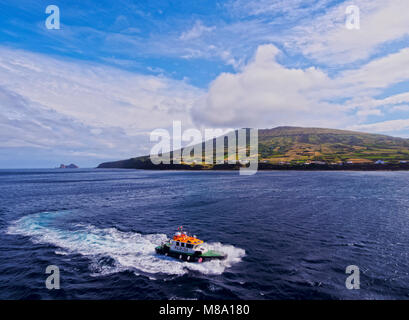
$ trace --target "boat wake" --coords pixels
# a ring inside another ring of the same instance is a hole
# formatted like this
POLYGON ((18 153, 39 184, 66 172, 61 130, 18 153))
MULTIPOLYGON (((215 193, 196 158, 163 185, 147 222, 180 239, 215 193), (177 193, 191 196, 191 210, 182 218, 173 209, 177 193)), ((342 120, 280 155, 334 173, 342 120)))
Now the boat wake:
POLYGON ((69 211, 62 212, 42 212, 26 216, 12 223, 6 233, 27 236, 35 243, 45 243, 57 247, 55 253, 60 255, 81 254, 90 260, 90 269, 93 276, 106 275, 127 270, 132 271, 136 274, 144 274, 155 280, 153 274, 183 275, 190 271, 194 271, 206 274, 221 274, 227 268, 240 261, 245 254, 243 249, 219 243, 208 243, 209 247, 227 254, 227 260, 214 260, 198 264, 179 261, 169 257, 160 256, 155 253, 155 247, 167 239, 166 234, 142 234, 134 232, 124 232, 114 228, 98 228, 92 225, 79 224, 71 225, 69 229, 59 227, 53 222, 69 211))

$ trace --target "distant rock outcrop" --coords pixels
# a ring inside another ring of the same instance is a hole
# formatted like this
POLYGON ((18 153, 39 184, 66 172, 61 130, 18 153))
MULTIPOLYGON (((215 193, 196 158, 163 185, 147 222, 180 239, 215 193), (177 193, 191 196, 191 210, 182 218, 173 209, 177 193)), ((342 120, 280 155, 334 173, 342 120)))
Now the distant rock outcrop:
POLYGON ((79 168, 78 166, 72 163, 68 165, 62 164, 61 164, 59 168, 62 169, 74 169, 79 168))

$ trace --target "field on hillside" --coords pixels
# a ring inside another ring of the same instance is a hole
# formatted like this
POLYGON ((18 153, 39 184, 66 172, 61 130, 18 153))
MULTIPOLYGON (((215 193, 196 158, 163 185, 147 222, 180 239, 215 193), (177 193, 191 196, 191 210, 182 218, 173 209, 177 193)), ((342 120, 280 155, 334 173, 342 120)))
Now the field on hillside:
POLYGON ((372 161, 379 160, 392 161, 409 160, 409 142, 407 139, 397 138, 381 135, 371 134, 341 130, 310 128, 280 127, 275 129, 263 130, 259 130, 259 156, 261 161, 301 163, 309 161, 342 162, 348 161, 359 162, 366 160, 372 161))

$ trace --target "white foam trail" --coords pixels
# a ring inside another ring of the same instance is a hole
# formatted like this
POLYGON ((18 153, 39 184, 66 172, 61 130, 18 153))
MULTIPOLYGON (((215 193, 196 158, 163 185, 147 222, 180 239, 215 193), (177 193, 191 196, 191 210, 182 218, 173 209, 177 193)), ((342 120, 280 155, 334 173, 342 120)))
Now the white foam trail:
POLYGON ((155 254, 155 247, 167 239, 166 234, 152 234, 144 235, 133 232, 123 232, 113 228, 100 229, 90 225, 75 225, 75 230, 64 230, 53 226, 52 221, 65 212, 43 212, 26 216, 16 221, 9 226, 7 233, 29 236, 33 242, 50 244, 58 247, 57 254, 73 253, 80 254, 89 258, 91 262, 90 267, 93 275, 104 275, 127 270, 133 270, 135 274, 146 273, 150 275, 160 273, 172 275, 183 275, 190 270, 208 274, 221 274, 227 268, 240 261, 245 254, 245 250, 229 245, 224 245, 220 243, 208 243, 209 247, 227 254, 227 260, 213 260, 199 264, 180 261, 169 257, 162 256, 155 254))

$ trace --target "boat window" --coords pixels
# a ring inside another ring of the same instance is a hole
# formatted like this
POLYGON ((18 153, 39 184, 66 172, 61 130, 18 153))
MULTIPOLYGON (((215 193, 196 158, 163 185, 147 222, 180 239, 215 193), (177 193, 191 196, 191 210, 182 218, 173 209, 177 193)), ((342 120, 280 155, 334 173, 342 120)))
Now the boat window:
POLYGON ((188 247, 186 248, 193 248, 193 246, 194 245, 190 244, 185 245, 188 247))
POLYGON ((179 246, 179 242, 176 242, 176 246, 179 246))
POLYGON ((184 243, 181 243, 181 246, 184 247, 184 243))

